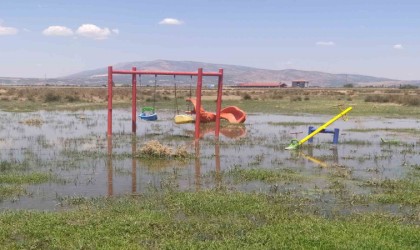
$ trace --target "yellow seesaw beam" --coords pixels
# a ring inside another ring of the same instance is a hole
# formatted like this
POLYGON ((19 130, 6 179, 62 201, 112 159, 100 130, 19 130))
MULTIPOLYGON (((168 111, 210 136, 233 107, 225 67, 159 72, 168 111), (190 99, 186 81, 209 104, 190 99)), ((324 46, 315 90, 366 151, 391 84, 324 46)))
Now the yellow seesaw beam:
POLYGON ((289 147, 285 148, 288 149, 295 149, 308 140, 317 134, 337 120, 352 110, 352 107, 349 107, 343 111, 339 114, 324 124, 310 134, 306 136, 306 137, 302 139, 296 144, 292 145, 293 144, 293 140, 292 143, 289 147))

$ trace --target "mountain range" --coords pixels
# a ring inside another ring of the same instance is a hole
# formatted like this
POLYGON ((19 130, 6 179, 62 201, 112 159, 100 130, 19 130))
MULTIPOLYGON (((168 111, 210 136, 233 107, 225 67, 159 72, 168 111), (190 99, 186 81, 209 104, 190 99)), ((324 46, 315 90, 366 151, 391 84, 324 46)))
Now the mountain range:
MULTIPOLYGON (((274 70, 254 68, 244 66, 188 61, 153 60, 155 61, 141 61, 120 63, 112 66, 114 69, 125 70, 130 70, 133 66, 140 70, 173 71, 191 71, 196 72, 198 68, 202 68, 206 72, 210 71, 214 72, 221 68, 224 68, 224 85, 235 85, 241 83, 285 83, 290 86, 292 80, 309 80, 310 86, 329 87, 340 87, 346 84, 352 84, 356 86, 398 86, 402 84, 408 84, 420 86, 420 81, 403 81, 392 79, 353 74, 334 74, 316 71, 308 71, 292 69, 274 70)), ((48 84, 71 85, 104 85, 107 81, 107 67, 84 71, 59 78, 53 79, 13 78, 0 78, 0 84, 21 84, 33 82, 33 84, 42 84, 42 82, 48 84)), ((196 81, 186 77, 178 77, 174 79, 172 76, 158 76, 156 79, 156 84, 161 85, 173 85, 174 80, 180 84, 187 84, 196 81)), ((131 76, 127 75, 114 75, 114 82, 117 84, 129 85, 131 82, 131 76)), ((150 85, 154 84, 155 80, 154 76, 143 76, 140 80, 140 84, 150 85)), ((203 83, 216 83, 216 77, 205 77, 203 83)))

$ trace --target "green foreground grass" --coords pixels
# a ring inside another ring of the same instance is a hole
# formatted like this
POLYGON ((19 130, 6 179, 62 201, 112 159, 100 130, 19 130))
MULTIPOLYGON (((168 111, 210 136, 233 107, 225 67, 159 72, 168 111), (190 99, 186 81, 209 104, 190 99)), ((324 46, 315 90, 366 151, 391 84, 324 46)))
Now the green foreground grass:
POLYGON ((103 199, 84 203, 74 210, 59 212, 13 211, 0 213, 0 247, 4 249, 73 249, 77 248, 90 249, 151 249, 161 248, 180 249, 212 249, 216 248, 229 249, 267 249, 290 248, 347 249, 363 248, 368 249, 414 249, 420 246, 420 225, 410 224, 397 217, 378 214, 367 214, 327 219, 307 211, 308 204, 301 203, 297 205, 290 204, 291 197, 220 191, 202 191, 197 193, 181 192, 170 192, 146 196, 103 199))

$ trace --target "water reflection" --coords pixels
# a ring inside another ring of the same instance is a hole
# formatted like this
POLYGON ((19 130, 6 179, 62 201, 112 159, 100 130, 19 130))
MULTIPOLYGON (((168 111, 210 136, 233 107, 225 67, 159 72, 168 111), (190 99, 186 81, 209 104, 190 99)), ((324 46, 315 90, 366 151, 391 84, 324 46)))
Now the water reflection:
MULTIPOLYGON (((221 134, 227 138, 234 139, 241 138, 246 136, 246 126, 243 124, 225 124, 220 127, 220 134, 221 134)), ((203 137, 208 134, 214 134, 215 132, 215 128, 214 124, 203 124, 200 128, 200 137, 203 137)))
MULTIPOLYGON (((327 168, 330 165, 323 160, 314 156, 314 151, 312 146, 308 146, 307 149, 307 153, 305 154, 302 149, 298 151, 300 156, 312 162, 321 167, 327 168)), ((334 162, 337 166, 339 164, 339 160, 338 151, 337 147, 331 147, 330 150, 332 153, 332 154, 327 156, 327 158, 332 158, 333 164, 334 162)))
POLYGON ((220 153, 220 143, 218 139, 215 143, 215 168, 216 170, 215 175, 215 179, 216 185, 219 189, 222 185, 222 179, 221 170, 220 153))
POLYGON ((195 176, 195 183, 196 191, 199 191, 201 186, 201 169, 200 152, 200 142, 199 140, 195 140, 195 176))
MULTIPOLYGON (((112 136, 108 136, 107 139, 107 160, 106 164, 107 170, 107 194, 108 196, 112 196, 114 192, 113 187, 113 179, 114 171, 112 161, 112 153, 113 149, 112 140, 112 136)), ((136 194, 137 192, 137 159, 136 155, 137 151, 137 138, 136 136, 132 136, 131 147, 132 154, 131 161, 131 193, 136 194)))
POLYGON ((107 188, 108 186, 107 192, 108 196, 112 196, 113 194, 113 173, 112 154, 112 136, 108 136, 107 139, 107 185, 108 183, 107 188))
POLYGON ((131 144, 132 148, 132 167, 131 171, 132 181, 132 190, 131 190, 133 194, 137 193, 137 159, 136 155, 137 149, 137 137, 133 135, 131 144))
MULTIPOLYGON (((136 155, 137 153, 137 149, 138 137, 132 136, 131 149, 132 154, 131 161, 131 193, 135 194, 139 192, 138 188, 139 184, 137 178, 138 167, 147 166, 152 170, 160 172, 161 171, 165 172, 169 166, 176 168, 178 166, 189 163, 180 163, 173 160, 163 160, 138 162, 136 155)), ((126 182, 119 183, 115 182, 114 178, 116 173, 113 163, 113 148, 112 137, 107 137, 107 159, 106 163, 107 175, 106 174, 107 182, 107 196, 114 196, 114 185, 121 186, 126 182)), ((202 155, 200 141, 198 140, 193 140, 194 148, 194 186, 196 191, 201 190, 203 184, 202 181, 202 155)), ((215 171, 215 185, 219 188, 222 184, 221 164, 220 155, 220 143, 217 139, 214 144, 215 171)))

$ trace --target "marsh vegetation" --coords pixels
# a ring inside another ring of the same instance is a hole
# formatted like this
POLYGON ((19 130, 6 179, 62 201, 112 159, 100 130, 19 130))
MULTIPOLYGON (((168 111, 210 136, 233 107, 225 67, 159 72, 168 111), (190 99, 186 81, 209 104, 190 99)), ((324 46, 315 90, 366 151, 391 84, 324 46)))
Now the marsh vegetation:
MULTIPOLYGON (((248 119, 242 127, 221 122, 228 132, 215 141, 212 125, 203 125, 200 143, 193 142, 194 124, 175 125, 172 121, 175 111, 172 90, 160 89, 158 103, 159 120, 155 122, 137 121, 138 129, 136 136, 131 134, 130 88, 115 88, 114 133, 111 139, 106 137, 106 89, 49 88, 45 89, 16 87, 2 89, 0 118, 0 229, 0 241, 6 249, 85 248, 291 248, 379 248, 383 249, 416 248, 420 243, 420 127, 418 107, 410 104, 365 101, 367 96, 384 94, 371 89, 247 90, 225 89, 223 106, 235 105, 248 112, 248 119), (332 144, 332 135, 320 134, 297 151, 284 150, 292 138, 306 136, 309 125, 318 126, 339 112, 338 104, 355 106, 347 121, 339 120, 330 127, 340 128, 339 145, 332 144)), ((207 110, 214 109, 215 90, 205 90, 203 100, 207 110)), ((418 97, 418 90, 408 89, 386 94, 418 97)), ((188 109, 182 100, 189 95, 189 89, 179 91, 180 110, 188 109)), ((139 107, 145 104, 152 93, 139 95, 139 107)))

